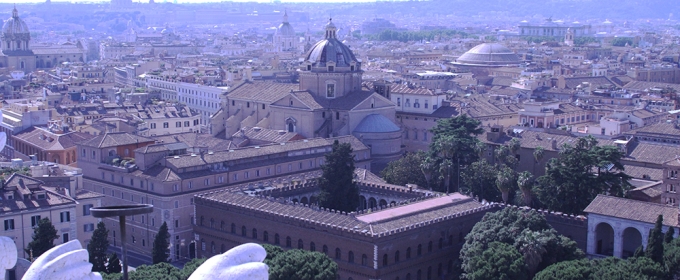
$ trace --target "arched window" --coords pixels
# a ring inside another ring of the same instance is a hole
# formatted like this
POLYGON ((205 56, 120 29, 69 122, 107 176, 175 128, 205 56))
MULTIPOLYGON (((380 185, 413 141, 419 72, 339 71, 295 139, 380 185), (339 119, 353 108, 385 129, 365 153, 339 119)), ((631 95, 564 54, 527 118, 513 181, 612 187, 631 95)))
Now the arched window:
POLYGON ((241 232, 242 236, 247 236, 247 231, 245 226, 242 226, 242 228, 241 232))
POLYGON ((327 255, 328 253, 328 248, 325 244, 322 248, 323 253, 327 255))
POLYGON ((303 244, 303 240, 301 239, 299 239, 298 242, 298 249, 302 249, 304 248, 303 244))
POLYGON ((220 230, 223 231, 225 230, 225 222, 223 221, 221 221, 220 230))
POLYGON ((290 247, 288 248, 292 247, 292 244, 291 237, 288 236, 286 239, 286 247, 290 247))
POLYGON ((211 244, 211 253, 214 254, 216 250, 216 247, 214 241, 212 241, 211 244))
POLYGON ((349 251, 348 256, 348 262, 350 263, 354 263, 354 255, 353 251, 349 251))
POLYGON ((313 243, 312 241, 310 244, 310 251, 314 252, 316 250, 315 245, 314 241, 313 243))
POLYGON ((439 263, 438 266, 437 272, 437 276, 440 277, 443 275, 443 267, 442 263, 439 263))
POLYGON ((427 270, 427 278, 428 280, 432 279, 432 268, 430 265, 427 270))
POLYGON ((211 217, 210 224, 210 228, 214 228, 215 226, 215 220, 212 218, 211 217))
POLYGON ((236 226, 233 222, 231 225, 231 232, 232 234, 236 234, 236 226))
POLYGON ((421 280, 422 278, 422 272, 420 269, 417 271, 416 278, 417 280, 421 280))
POLYGON ((264 231, 263 236, 263 240, 266 242, 270 241, 268 239, 268 232, 266 231, 264 231))
POLYGON ((406 251, 406 259, 410 259, 411 257, 411 249, 409 246, 406 251))
POLYGON ((411 274, 409 273, 408 272, 405 279, 407 280, 411 280, 411 274))
POLYGON ((400 251, 396 251, 395 254, 394 258, 394 262, 396 263, 400 261, 400 251))
POLYGON ((257 231, 256 229, 252 229, 252 237, 253 239, 257 239, 258 238, 257 235, 257 231))
POLYGON ((367 255, 365 254, 362 255, 361 264, 365 266, 366 264, 367 266, 367 255))
POLYGON ((384 254, 383 257, 383 266, 387 266, 388 264, 388 254, 384 254))
POLYGON ((419 244, 417 248, 417 256, 421 256, 422 254, 422 244, 419 244))
POLYGON ((281 244, 280 243, 280 238, 279 234, 275 234, 275 242, 273 242, 277 245, 281 244))
POLYGON ((341 250, 338 248, 336 248, 335 253, 335 259, 336 259, 340 260, 341 258, 341 250))

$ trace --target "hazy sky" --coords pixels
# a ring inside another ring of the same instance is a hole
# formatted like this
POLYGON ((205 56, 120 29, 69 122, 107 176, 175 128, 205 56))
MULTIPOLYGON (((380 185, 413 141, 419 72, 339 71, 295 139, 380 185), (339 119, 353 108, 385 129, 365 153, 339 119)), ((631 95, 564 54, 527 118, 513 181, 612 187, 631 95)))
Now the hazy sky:
MULTIPOLYGON (((288 3, 294 2, 295 3, 318 3, 322 2, 326 3, 349 2, 375 2, 375 0, 279 0, 283 3, 289 2, 288 3)), ((18 4, 25 3, 39 3, 46 2, 43 0, 0 0, 0 3, 14 3, 18 4)), ((109 2, 109 0, 52 0, 52 2, 74 2, 78 3, 97 2, 109 2)), ((215 2, 222 2, 225 0, 178 0, 179 3, 192 3, 215 2)), ((269 0, 226 0, 226 2, 252 2, 269 3, 273 1, 269 0)), ((142 3, 148 3, 148 0, 141 0, 142 3)), ((163 0, 154 0, 158 3, 163 2, 163 0)), ((140 2, 140 0, 131 0, 134 2, 140 2)), ((168 0, 168 2, 172 2, 172 0, 168 0)))

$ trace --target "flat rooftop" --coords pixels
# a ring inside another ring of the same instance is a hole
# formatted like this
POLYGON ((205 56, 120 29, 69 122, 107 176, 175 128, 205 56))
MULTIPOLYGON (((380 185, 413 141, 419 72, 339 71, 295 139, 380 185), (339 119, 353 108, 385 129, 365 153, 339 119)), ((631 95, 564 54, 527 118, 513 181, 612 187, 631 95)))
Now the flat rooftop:
POLYGON ((401 206, 391 208, 359 216, 356 217, 360 221, 368 223, 373 223, 409 215, 454 204, 471 199, 470 197, 457 193, 453 193, 446 196, 438 197, 440 198, 429 199, 401 206))

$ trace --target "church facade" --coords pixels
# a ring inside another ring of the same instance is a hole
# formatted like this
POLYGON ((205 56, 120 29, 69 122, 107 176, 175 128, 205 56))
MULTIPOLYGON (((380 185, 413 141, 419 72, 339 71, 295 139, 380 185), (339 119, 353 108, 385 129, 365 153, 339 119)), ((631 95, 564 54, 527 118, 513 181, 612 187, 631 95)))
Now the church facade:
POLYGON ((395 124, 396 116, 396 106, 391 100, 362 85, 362 75, 361 62, 357 60, 352 51, 337 39, 337 27, 330 21, 325 30, 325 38, 312 46, 305 56, 299 71, 300 80, 299 84, 254 81, 248 81, 231 88, 221 109, 213 117, 211 121, 213 134, 224 133, 227 138, 242 130, 257 127, 285 132, 294 132, 306 138, 353 135, 370 147, 374 163, 379 166, 397 158, 401 155, 402 129, 395 124))
POLYGON ((42 68, 51 68, 64 62, 85 62, 85 53, 80 43, 66 43, 61 45, 49 46, 36 46, 32 45, 30 32, 27 25, 18 15, 18 11, 15 7, 12 12, 12 17, 6 20, 3 24, 0 36, 0 67, 6 67, 12 70, 22 71, 26 73, 42 68))

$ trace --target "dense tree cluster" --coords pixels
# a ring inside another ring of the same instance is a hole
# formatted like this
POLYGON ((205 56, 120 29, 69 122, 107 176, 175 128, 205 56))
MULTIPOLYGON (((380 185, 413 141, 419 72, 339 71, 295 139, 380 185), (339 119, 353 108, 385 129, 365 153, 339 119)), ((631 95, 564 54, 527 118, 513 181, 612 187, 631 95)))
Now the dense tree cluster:
POLYGON ((407 184, 415 184, 422 187, 430 188, 428 180, 425 176, 420 167, 426 157, 425 152, 418 152, 416 153, 408 153, 398 160, 390 162, 386 168, 381 171, 380 175, 385 181, 391 184, 403 186, 407 184))
POLYGON ((577 246, 575 242, 563 236, 559 235, 550 226, 543 215, 533 210, 525 210, 514 208, 506 208, 500 211, 486 214, 483 219, 474 226, 472 230, 466 237, 460 256, 462 262, 463 278, 470 280, 497 279, 529 279, 538 271, 555 263, 583 258, 584 254, 577 246))
POLYGON ((320 252, 314 252, 298 249, 294 249, 283 251, 280 247, 267 244, 263 245, 267 252, 267 256, 264 262, 269 266, 269 279, 274 280, 285 280, 289 279, 306 280, 334 280, 338 278, 337 274, 338 266, 334 261, 324 254, 320 252))
MULTIPOLYGON (((163 262, 152 265, 141 265, 128 274, 130 280, 187 280, 189 277, 206 259, 202 258, 200 259, 194 259, 189 262, 181 269, 178 268, 168 263, 163 262)), ((106 280, 118 280, 122 279, 122 275, 119 271, 118 273, 102 273, 103 279, 106 280)))
POLYGON ((399 42, 418 41, 425 40, 430 41, 437 37, 446 39, 453 38, 468 38, 470 35, 465 32, 459 31, 458 30, 444 29, 421 31, 396 31, 387 29, 379 33, 370 35, 365 35, 366 39, 372 40, 383 41, 401 41, 399 42))
POLYGON ((577 139, 573 145, 565 144, 560 147, 559 156, 550 160, 546 167, 546 174, 537 179, 537 185, 534 190, 541 205, 551 210, 569 213, 581 213, 599 193, 622 197, 631 186, 628 181, 631 177, 623 172, 624 168, 620 161, 624 155, 622 151, 614 146, 600 146, 595 138, 590 136, 577 139))

